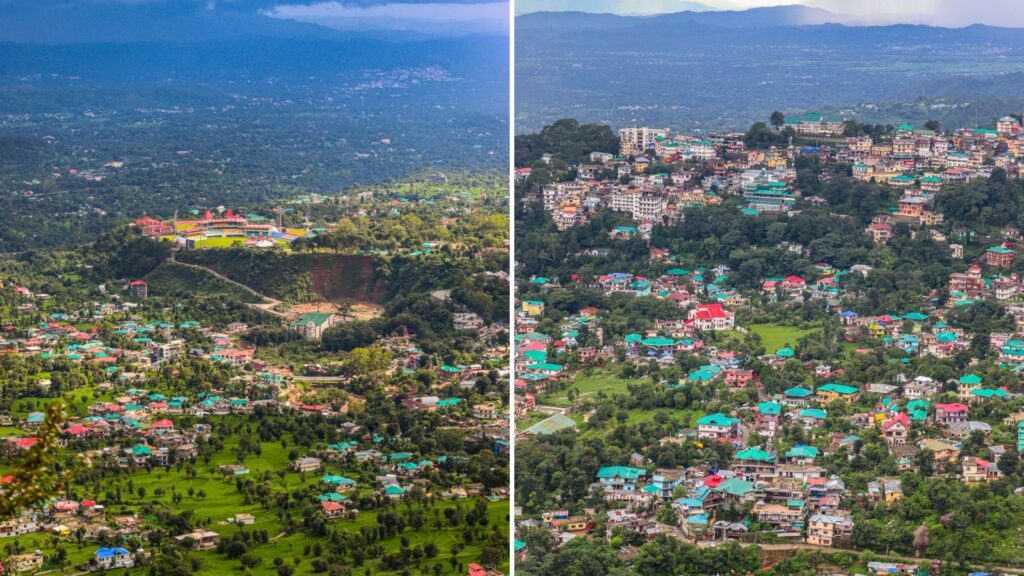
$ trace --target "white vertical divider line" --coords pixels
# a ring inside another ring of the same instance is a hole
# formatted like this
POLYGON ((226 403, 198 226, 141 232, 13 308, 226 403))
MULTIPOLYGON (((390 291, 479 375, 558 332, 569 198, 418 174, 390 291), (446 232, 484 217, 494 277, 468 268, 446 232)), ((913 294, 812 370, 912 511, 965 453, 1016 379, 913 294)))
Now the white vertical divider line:
POLYGON ((508 542, 510 574, 515 575, 515 551, 514 547, 515 537, 515 437, 516 433, 515 414, 515 353, 514 349, 515 325, 515 227, 514 223, 515 213, 515 172, 514 168, 515 112, 515 19, 514 0, 508 1, 509 20, 509 108, 508 131, 509 138, 508 157, 508 172, 509 192, 508 196, 509 216, 509 339, 508 350, 509 372, 509 394, 508 398, 509 422, 509 534, 508 542))

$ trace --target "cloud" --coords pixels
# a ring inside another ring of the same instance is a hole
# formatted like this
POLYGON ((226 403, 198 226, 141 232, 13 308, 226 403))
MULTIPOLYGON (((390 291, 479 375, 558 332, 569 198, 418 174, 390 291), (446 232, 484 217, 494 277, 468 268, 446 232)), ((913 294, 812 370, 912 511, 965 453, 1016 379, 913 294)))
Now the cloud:
POLYGON ((1021 0, 901 0, 897 2, 892 0, 707 0, 707 3, 723 9, 736 9, 787 4, 799 4, 826 9, 839 15, 846 16, 850 24, 875 24, 882 25, 899 23, 922 24, 949 27, 961 27, 973 24, 984 24, 1007 27, 1024 27, 1024 13, 1021 9, 1021 0))
POLYGON ((334 1, 309 4, 281 4, 262 12, 270 17, 313 23, 341 30, 383 30, 406 31, 445 35, 457 35, 477 33, 507 33, 509 28, 509 5, 507 1, 491 2, 424 2, 346 3, 334 1))

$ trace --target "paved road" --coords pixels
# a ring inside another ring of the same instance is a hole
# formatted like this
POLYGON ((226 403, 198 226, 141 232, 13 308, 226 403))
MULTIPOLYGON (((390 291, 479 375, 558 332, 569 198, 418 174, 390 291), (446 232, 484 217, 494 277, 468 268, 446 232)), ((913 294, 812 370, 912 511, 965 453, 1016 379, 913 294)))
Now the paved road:
MULTIPOLYGON (((759 543, 751 543, 737 542, 742 546, 758 546, 765 551, 795 551, 799 549, 834 553, 839 552, 849 552, 856 553, 860 550, 850 550, 821 546, 805 543, 789 543, 781 544, 759 543)), ((887 561, 913 564, 936 561, 935 559, 910 557, 891 554, 875 553, 879 561, 887 561)), ((970 568, 981 571, 995 571, 1018 575, 1024 575, 1024 568, 1017 568, 976 564, 969 564, 970 568)), ((699 547, 712 547, 722 542, 699 541, 695 544, 699 547)))

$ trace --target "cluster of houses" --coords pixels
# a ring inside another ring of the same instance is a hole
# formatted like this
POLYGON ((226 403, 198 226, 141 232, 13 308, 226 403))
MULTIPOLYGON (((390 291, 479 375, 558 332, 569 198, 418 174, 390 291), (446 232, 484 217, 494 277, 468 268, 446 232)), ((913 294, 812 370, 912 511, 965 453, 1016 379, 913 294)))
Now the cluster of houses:
MULTIPOLYGON (((847 294, 847 277, 868 275, 873 268, 858 264, 842 271, 825 263, 816 264, 813 280, 796 275, 763 278, 756 294, 731 287, 729 266, 689 269, 674 266, 655 278, 615 271, 590 277, 572 275, 573 287, 587 287, 603 294, 669 300, 681 309, 677 315, 653 319, 653 325, 640 333, 627 334, 620 340, 606 339, 598 308, 590 306, 561 318, 558 329, 542 333, 536 330, 546 316, 546 295, 568 288, 558 280, 535 275, 516 288, 530 294, 517 301, 515 330, 518 391, 544 387, 547 383, 572 376, 548 358, 549 350, 559 357, 570 352, 580 365, 623 358, 642 361, 654 359, 671 365, 676 353, 707 354, 710 368, 699 370, 693 375, 693 381, 709 381, 721 377, 730 382, 747 377, 738 367, 746 359, 736 353, 705 347, 703 333, 738 330, 734 311, 751 305, 752 301, 797 305, 820 298, 840 318, 845 340, 852 343, 875 342, 884 347, 900 349, 906 356, 925 355, 946 358, 969 349, 976 334, 948 322, 949 313, 982 298, 992 298, 1003 303, 1010 316, 1016 320, 1018 331, 1024 331, 1024 306, 1015 303, 1024 287, 1019 274, 1002 272, 1014 251, 1001 246, 984 251, 981 264, 951 274, 945 306, 923 303, 925 310, 897 314, 861 315, 843 307, 842 297, 847 294), (585 327, 587 338, 581 341, 580 334, 585 327), (991 276, 984 275, 984 270, 995 271, 991 276)), ((998 351, 1001 362, 1017 371, 1024 367, 1024 343, 1011 333, 991 334, 991 346, 998 351)), ((648 264, 671 266, 675 261, 665 249, 650 248, 648 264)), ((769 363, 784 362, 795 355, 789 347, 772 351, 758 359, 769 363)), ((804 253, 804 247, 784 242, 778 249, 804 253)))
POLYGON ((1016 118, 1007 116, 1000 119, 994 128, 960 128, 948 135, 904 124, 897 127, 891 140, 876 142, 869 137, 846 138, 846 146, 836 149, 835 160, 853 164, 854 178, 888 183, 892 186, 906 188, 917 186, 921 192, 937 192, 943 183, 964 181, 986 176, 996 167, 1005 169, 1008 173, 1015 173, 1019 170, 1024 131, 1016 118))
MULTIPOLYGON (((129 538, 141 535, 144 522, 135 515, 117 516, 107 514, 105 507, 94 500, 84 500, 54 499, 44 504, 40 509, 24 511, 21 516, 0 521, 0 538, 14 537, 37 532, 45 532, 64 537, 79 535, 85 540, 91 541, 129 538)), ((111 547, 101 546, 94 551, 91 559, 78 567, 86 571, 99 571, 133 567, 139 559, 147 554, 141 549, 132 552, 123 547, 115 546, 111 547)), ((46 558, 39 549, 32 552, 10 555, 4 560, 8 573, 35 573, 43 567, 46 558)))
MULTIPOLYGON (((143 310, 133 302, 92 305, 78 312, 50 312, 46 321, 21 326, 7 325, 0 346, 4 353, 99 365, 107 378, 95 386, 92 401, 81 414, 62 424, 57 443, 84 456, 95 466, 128 473, 195 460, 211 431, 209 416, 245 415, 260 409, 271 412, 292 411, 300 415, 343 416, 349 407, 317 402, 316 389, 303 393, 291 393, 292 372, 255 358, 253 349, 238 346, 249 326, 235 322, 219 332, 193 321, 175 323, 139 319, 143 310), (202 358, 231 367, 232 376, 224 386, 202 391, 151 389, 153 372, 172 370, 186 357, 202 358), (98 329, 100 319, 113 326, 112 330, 98 329)), ((340 430, 347 439, 290 462, 289 468, 296 473, 321 473, 323 490, 316 504, 328 518, 349 518, 359 512, 349 502, 359 488, 355 480, 328 472, 336 461, 373 461, 382 472, 371 491, 395 499, 418 487, 430 492, 432 470, 459 455, 426 457, 386 449, 401 443, 366 433, 351 423, 344 423, 340 430)), ((449 390, 473 391, 479 378, 490 376, 491 363, 434 366, 408 334, 397 334, 380 342, 394 354, 393 371, 436 370, 435 388, 445 395, 406 397, 400 387, 387 388, 404 409, 440 413, 445 426, 466 431, 468 441, 489 443, 496 455, 509 455, 508 415, 500 400, 466 401, 475 395, 451 396, 449 390)), ((59 498, 0 523, 0 538, 46 532, 61 537, 79 536, 94 542, 127 542, 152 528, 151 521, 135 516, 109 516, 101 500, 59 498)), ((44 423, 44 413, 35 411, 0 415, 0 425, 20 430, 0 438, 0 449, 7 458, 23 453, 38 443, 37 431, 44 423)), ((83 571, 133 567, 142 552, 103 546, 83 571)), ((471 483, 445 490, 444 498, 482 497, 505 498, 508 492, 471 483)), ((6 558, 6 568, 15 572, 39 569, 46 560, 42 554, 29 553, 6 558)), ((200 530, 176 537, 198 550, 217 547, 218 532, 200 530)), ((250 474, 248 465, 236 463, 218 467, 225 478, 250 474)), ((35 394, 52 394, 50 378, 37 378, 35 394)), ((501 346, 483 350, 483 357, 502 357, 507 350, 501 346)), ((241 512, 227 522, 251 525, 253 517, 241 512)), ((40 302, 37 293, 14 289, 24 299, 40 302)), ((348 394, 347 402, 365 402, 358 394, 348 394)), ((0 477, 0 484, 14 482, 12 476, 0 477)))
MULTIPOLYGON (((949 321, 949 313, 982 297, 1000 300, 1018 324, 1014 332, 990 334, 989 344, 1002 366, 1020 372, 1024 362, 1024 307, 1015 305, 1021 278, 1005 269, 1013 264, 1013 249, 997 245, 982 252, 978 264, 950 277, 948 301, 922 302, 922 311, 875 315, 859 314, 842 306, 847 278, 870 274, 871 266, 856 265, 842 271, 823 263, 816 267, 814 279, 794 275, 764 278, 756 292, 731 289, 729 268, 670 268, 656 278, 618 272, 558 279, 534 276, 517 285, 515 337, 515 408, 517 417, 530 421, 516 432, 523 440, 575 429, 594 415, 596 408, 580 415, 575 404, 544 405, 545 393, 564 389, 581 367, 626 362, 676 364, 679 352, 700 356, 704 363, 668 386, 691 385, 757 389, 758 401, 720 413, 703 414, 693 425, 656 442, 728 445, 733 456, 727 467, 660 468, 636 453, 626 461, 605 463, 592 480, 590 508, 546 510, 518 520, 518 526, 543 526, 562 543, 591 534, 601 525, 607 534, 620 525, 650 537, 667 531, 692 540, 755 539, 767 533, 820 546, 849 548, 860 508, 896 502, 905 496, 899 477, 877 477, 855 492, 826 468, 826 459, 843 452, 850 458, 869 430, 875 430, 902 472, 918 470, 917 454, 926 449, 933 454, 936 474, 954 474, 970 486, 1002 478, 998 463, 1012 440, 1018 450, 1024 450, 1024 410, 993 421, 991 409, 1013 404, 1021 396, 1000 384, 987 384, 986 376, 968 372, 950 381, 903 374, 887 382, 850 383, 843 368, 801 361, 812 385, 792 386, 778 393, 767 393, 749 363, 750 353, 721 347, 709 334, 718 331, 744 332, 734 313, 754 301, 799 304, 820 297, 837 317, 853 354, 867 353, 879 347, 899 349, 906 365, 910 356, 950 357, 970 349, 977 335, 949 321), (678 314, 648 320, 649 329, 623 335, 609 334, 601 308, 587 305, 571 313, 547 313, 549 296, 567 288, 565 281, 610 296, 664 299, 678 304, 678 314), (800 429, 806 443, 787 442, 783 429, 800 429), (833 433, 835 418, 842 418, 855 432, 833 433), (665 507, 672 511, 679 528, 663 524, 665 507), (735 520, 737 511, 750 510, 740 521, 735 520)), ((788 346, 766 351, 756 358, 761 364, 794 366, 798 353, 788 346)), ((671 266, 678 264, 665 250, 650 248, 648 264, 671 266)), ((803 246, 784 244, 779 249, 805 254, 803 246)), ((525 543, 517 542, 517 553, 525 554, 525 543)))
MULTIPOLYGON (((139 303, 130 301, 95 303, 76 311, 40 313, 36 308, 36 304, 49 298, 21 286, 14 286, 12 291, 25 301, 25 311, 45 315, 45 320, 26 326, 6 325, 0 333, 0 351, 49 360, 64 359, 74 362, 102 366, 113 383, 136 382, 144 378, 146 371, 158 369, 183 357, 201 358, 242 370, 240 378, 261 390, 258 396, 270 398, 286 386, 290 369, 278 366, 256 357, 256 349, 241 339, 251 328, 243 322, 234 322, 218 331, 193 319, 175 323, 162 320, 146 320, 139 303), (100 335, 99 322, 113 322, 115 327, 112 334, 100 335)), ((477 377, 489 371, 482 363, 468 366, 433 365, 431 358, 419 349, 411 335, 406 332, 380 339, 378 343, 393 353, 393 370, 434 369, 437 373, 440 386, 457 380, 467 388, 471 388, 477 377)), ((306 313, 290 324, 291 328, 310 338, 317 338, 336 321, 337 315, 322 313, 306 313)), ((475 330, 480 334, 493 327, 484 326, 481 317, 472 313, 455 314, 456 329, 475 330)), ((504 347, 496 346, 480 350, 481 357, 491 358, 505 355, 504 347)), ((144 280, 131 283, 136 291, 146 288, 144 280)), ((40 379, 38 385, 45 392, 49 385, 49 379, 40 379)))
MULTIPOLYGON (((687 207, 718 204, 725 195, 742 196, 746 202, 745 213, 788 212, 802 196, 796 185, 796 161, 801 155, 816 154, 823 167, 839 164, 851 165, 855 179, 882 183, 904 192, 894 213, 882 216, 867 229, 879 244, 888 240, 895 222, 906 221, 928 226, 940 223, 943 217, 932 208, 935 194, 946 184, 988 177, 994 168, 1002 168, 1012 175, 1020 173, 1024 133, 1019 120, 1008 116, 997 121, 995 128, 960 129, 947 135, 907 124, 897 127, 889 139, 877 141, 868 136, 842 138, 845 127, 843 118, 814 113, 786 118, 785 124, 802 137, 827 139, 827 144, 750 150, 745 145, 743 132, 697 136, 671 133, 667 128, 631 127, 619 129, 619 155, 597 151, 576 168, 576 181, 551 183, 539 191, 540 199, 560 230, 583 224, 596 209, 605 208, 628 213, 638 224, 634 233, 647 238, 653 225, 679 221, 687 207), (651 166, 670 168, 653 174, 651 166)), ((528 178, 531 168, 520 168, 516 177, 528 178)))
MULTIPOLYGON (((621 340, 606 341, 599 308, 587 307, 563 318, 556 333, 541 333, 537 329, 545 315, 544 295, 565 288, 556 281, 545 277, 532 277, 524 288, 531 290, 531 296, 517 301, 515 326, 517 390, 527 391, 570 376, 561 365, 548 360, 549 349, 557 355, 572 353, 580 364, 613 360, 619 357, 636 361, 656 360, 668 364, 674 363, 676 353, 705 354, 709 363, 690 375, 691 380, 704 382, 721 378, 728 382, 745 382, 752 376, 740 366, 746 358, 738 352, 706 347, 702 335, 713 332, 743 330, 736 322, 735 310, 750 304, 750 296, 730 287, 728 266, 721 265, 710 269, 701 267, 691 270, 674 267, 654 279, 626 273, 607 273, 588 279, 574 277, 574 283, 598 290, 604 294, 669 300, 679 308, 678 314, 654 320, 651 327, 643 332, 626 334, 621 340), (581 341, 580 333, 585 327, 588 339, 581 341)), ((822 263, 817 270, 823 275, 813 283, 795 275, 763 279, 760 292, 763 301, 801 303, 807 299, 823 298, 831 305, 839 306, 843 277, 852 272, 866 274, 870 267, 855 266, 848 270, 837 270, 822 263)), ((769 363, 784 361, 794 355, 792 350, 781 350, 760 359, 769 363)), ((651 248, 651 261, 668 260, 664 250, 651 248)), ((846 317, 851 324, 862 321, 846 317)))
MULTIPOLYGON (((134 553, 122 547, 99 547, 94 551, 91 559, 77 568, 86 571, 101 571, 131 568, 135 566, 137 559, 147 554, 141 549, 134 553)), ((0 562, 0 572, 5 574, 36 573, 43 568, 45 561, 45 556, 41 550, 36 550, 28 553, 14 554, 8 557, 6 566, 0 562)))
MULTIPOLYGON (((176 324, 160 320, 142 320, 139 305, 135 302, 95 303, 81 310, 69 312, 51 311, 37 324, 25 326, 5 325, 0 350, 49 360, 61 358, 75 362, 101 365, 111 375, 122 373, 128 366, 137 371, 150 370, 185 355, 238 365, 256 362, 262 370, 268 366, 253 359, 254 350, 236 348, 237 337, 249 330, 245 323, 233 323, 223 331, 217 331, 194 320, 187 320, 176 324), (98 324, 102 321, 115 322, 115 331, 105 338, 99 333, 98 324), (203 345, 186 346, 186 341, 190 340, 203 345)), ((147 283, 135 280, 130 287, 132 293, 141 299, 146 297, 147 283)), ((15 287, 15 293, 38 299, 38 294, 15 287)))
MULTIPOLYGON (((901 375, 894 384, 871 384, 861 387, 829 381, 810 388, 796 386, 775 395, 760 394, 765 400, 727 413, 708 414, 698 419, 693 427, 656 441, 661 444, 722 443, 732 448, 731 464, 714 468, 704 464, 681 468, 659 468, 635 452, 629 460, 600 467, 593 480, 590 494, 603 500, 606 505, 571 515, 565 510, 547 510, 537 519, 520 520, 519 526, 545 526, 563 543, 577 537, 590 535, 597 524, 604 524, 607 533, 619 525, 652 537, 673 530, 657 512, 663 508, 671 509, 685 538, 695 541, 733 539, 742 540, 756 533, 801 540, 819 546, 850 547, 854 526, 854 507, 893 503, 905 497, 899 477, 880 477, 868 482, 866 491, 851 492, 840 477, 828 473, 823 460, 840 452, 853 459, 855 445, 863 440, 863 433, 833 433, 825 424, 836 401, 848 405, 843 418, 860 430, 875 429, 903 472, 917 469, 914 456, 923 449, 932 452, 937 473, 956 471, 965 484, 987 483, 1003 476, 997 463, 1009 446, 991 443, 993 425, 1009 431, 1018 450, 1024 450, 1024 411, 1014 412, 997 423, 972 419, 973 412, 988 413, 983 404, 1007 402, 1020 396, 999 387, 986 386, 983 377, 969 372, 950 382, 937 382, 925 376, 911 378, 901 375), (779 437, 782 426, 800 426, 814 442, 807 444, 788 444, 779 437), (979 434, 984 438, 983 453, 962 454, 966 440, 979 434), (719 519, 747 509, 743 521, 719 519), (757 437, 758 445, 747 443, 757 437)), ((564 428, 534 426, 533 434, 549 434, 564 428)), ((745 386, 760 386, 754 379, 745 386)))
MULTIPOLYGON (((130 388, 112 401, 98 401, 88 406, 88 415, 63 424, 59 444, 80 452, 95 466, 126 471, 167 466, 196 459, 199 454, 197 445, 211 433, 211 426, 205 418, 187 427, 178 426, 173 418, 182 414, 197 416, 250 412, 256 404, 275 411, 295 409, 301 414, 322 414, 312 406, 294 406, 272 399, 251 401, 244 398, 226 398, 207 393, 169 398, 140 388, 130 388)), ((432 485, 429 472, 450 460, 459 460, 465 457, 441 455, 428 459, 403 451, 389 451, 385 448, 396 445, 393 439, 368 433, 349 421, 340 427, 348 439, 325 446, 312 454, 295 459, 288 465, 291 472, 322 474, 317 504, 328 519, 352 518, 359 512, 350 501, 361 490, 355 479, 327 471, 338 462, 373 462, 381 472, 370 491, 398 500, 417 487, 428 493, 432 485)), ((55 498, 38 509, 26 509, 19 516, 0 522, 0 539, 35 533, 50 533, 60 537, 80 536, 89 541, 124 541, 135 536, 144 537, 151 523, 135 515, 111 516, 100 500, 55 498)), ((496 453, 508 454, 507 427, 500 408, 492 404, 473 405, 473 417, 485 420, 490 424, 477 426, 477 439, 491 438, 496 453)), ((33 413, 16 421, 7 416, 5 424, 20 426, 28 435, 3 438, 0 448, 8 457, 29 449, 40 440, 30 435, 43 421, 42 413, 33 413)), ((137 555, 122 548, 100 548, 86 569, 95 570, 134 566, 137 555)), ((453 499, 471 497, 507 498, 507 491, 471 483, 449 489, 440 496, 453 499)), ((460 405, 461 398, 419 397, 403 404, 413 410, 446 410, 460 405)), ((201 530, 176 537, 180 542, 190 538, 193 550, 217 547, 219 533, 201 530)), ((37 570, 42 564, 43 556, 22 555, 9 557, 6 564, 14 571, 37 570)), ((245 464, 224 464, 218 472, 228 478, 251 474, 245 464)), ((238 524, 253 524, 253 516, 241 512, 226 522, 238 524)), ((0 477, 0 484, 14 482, 13 476, 0 477)), ((459 425, 470 430, 465 420, 459 425)))
MULTIPOLYGON (((369 447, 360 450, 360 442, 346 441, 330 444, 315 456, 306 456, 293 461, 290 466, 295 472, 322 472, 326 462, 346 460, 375 463, 382 472, 374 478, 372 491, 390 499, 400 499, 416 488, 429 493, 432 483, 429 472, 448 461, 469 460, 461 456, 438 455, 435 460, 418 458, 412 453, 402 451, 386 453, 377 449, 386 439, 377 434, 362 439, 369 447)), ((342 475, 326 473, 320 479, 321 493, 316 497, 321 510, 328 519, 353 518, 359 511, 352 506, 352 499, 361 489, 358 480, 342 475)), ((450 488, 439 494, 444 499, 487 497, 492 498, 508 498, 507 490, 501 489, 486 490, 480 483, 471 483, 450 488)))

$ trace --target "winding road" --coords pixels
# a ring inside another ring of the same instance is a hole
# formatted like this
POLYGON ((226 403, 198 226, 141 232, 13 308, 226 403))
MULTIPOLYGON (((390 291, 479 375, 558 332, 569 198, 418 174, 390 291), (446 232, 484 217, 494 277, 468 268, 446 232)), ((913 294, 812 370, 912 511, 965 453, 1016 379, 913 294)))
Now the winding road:
POLYGON ((260 293, 250 287, 228 277, 210 268, 196 264, 181 262, 176 260, 176 255, 173 251, 168 261, 174 265, 182 266, 202 271, 207 273, 219 279, 235 286, 261 299, 261 303, 246 303, 249 305, 260 310, 277 316, 283 318, 288 318, 287 314, 275 310, 272 308, 285 303, 282 301, 260 293))

